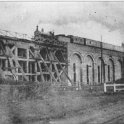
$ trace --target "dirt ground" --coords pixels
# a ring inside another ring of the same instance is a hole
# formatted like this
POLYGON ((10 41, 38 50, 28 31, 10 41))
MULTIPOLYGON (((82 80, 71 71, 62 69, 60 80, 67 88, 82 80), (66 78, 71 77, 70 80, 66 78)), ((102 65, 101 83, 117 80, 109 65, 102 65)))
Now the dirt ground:
POLYGON ((51 120, 50 124, 110 124, 108 123, 115 124, 120 124, 124 123, 124 119, 118 120, 118 117, 121 115, 123 115, 124 118, 124 102, 121 102, 121 100, 119 101, 115 104, 116 103, 110 103, 107 105, 106 105, 102 108, 101 106, 97 106, 95 107, 89 108, 86 110, 80 113, 77 113, 77 115, 70 117, 65 117, 64 119, 56 120, 51 120), (113 120, 114 118, 114 122, 113 120))
POLYGON ((49 119, 49 121, 36 121, 29 124, 123 124, 124 120, 123 117, 118 119, 118 117, 123 115, 124 117, 124 94, 118 94, 104 95, 105 94, 98 96, 90 96, 86 98, 93 104, 88 105, 84 110, 84 107, 81 108, 76 111, 76 110, 74 111, 65 113, 64 117, 58 118, 57 117, 53 119, 54 118, 49 119))
POLYGON ((111 122, 108 123, 109 120, 114 120, 113 124, 118 121, 118 124, 124 121, 123 120, 122 118, 116 119, 119 116, 124 114, 124 93, 110 94, 99 93, 86 91, 65 91, 59 92, 54 90, 50 90, 44 97, 35 99, 27 99, 22 101, 18 101, 14 102, 10 96, 4 92, 3 95, 1 93, 0 106, 0 124, 111 124, 111 122))

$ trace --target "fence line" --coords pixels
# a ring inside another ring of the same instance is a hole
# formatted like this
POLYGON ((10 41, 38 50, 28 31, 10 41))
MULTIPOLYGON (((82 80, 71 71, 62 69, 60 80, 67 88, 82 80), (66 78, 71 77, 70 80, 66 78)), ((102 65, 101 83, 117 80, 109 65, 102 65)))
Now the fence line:
POLYGON ((114 88, 114 92, 124 90, 124 84, 114 84, 116 83, 110 84, 104 83, 104 90, 105 94, 107 91, 107 87, 113 87, 114 88))

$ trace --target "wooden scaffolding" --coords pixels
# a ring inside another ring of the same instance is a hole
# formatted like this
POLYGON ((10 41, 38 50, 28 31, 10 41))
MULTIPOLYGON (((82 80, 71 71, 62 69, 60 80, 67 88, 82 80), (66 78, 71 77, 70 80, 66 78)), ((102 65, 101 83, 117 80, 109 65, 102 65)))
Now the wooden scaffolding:
POLYGON ((40 39, 36 38, 32 40, 21 39, 3 36, 0 36, 0 67, 2 71, 2 74, 4 74, 4 78, 11 78, 15 80, 33 81, 40 82, 45 82, 49 81, 53 83, 64 83, 70 81, 68 82, 72 83, 69 77, 68 76, 68 66, 67 49, 67 45, 66 43, 57 41, 57 39, 53 36, 48 36, 44 35, 46 36, 41 38, 40 39), (2 65, 2 61, 4 61, 3 63, 2 65))

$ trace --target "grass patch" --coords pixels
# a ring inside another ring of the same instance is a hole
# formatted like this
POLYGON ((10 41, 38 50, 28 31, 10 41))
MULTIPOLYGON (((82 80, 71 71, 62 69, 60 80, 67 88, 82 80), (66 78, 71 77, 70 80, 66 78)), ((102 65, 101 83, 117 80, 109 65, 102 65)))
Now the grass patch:
MULTIPOLYGON (((23 95, 24 98, 26 96, 26 98, 22 100, 18 99, 15 100, 16 97, 13 97, 11 89, 11 86, 8 85, 7 87, 1 88, 0 93, 0 120, 1 124, 26 124, 32 122, 30 121, 35 121, 47 119, 57 119, 64 118, 67 116, 73 116, 79 113, 84 113, 82 112, 86 110, 88 111, 94 107, 97 107, 102 108, 108 105, 111 105, 116 104, 121 101, 122 103, 124 98, 123 94, 118 94, 108 95, 104 94, 96 95, 97 91, 89 92, 84 90, 82 91, 68 91, 58 90, 52 86, 44 86, 44 88, 40 89, 37 94, 33 98, 27 97, 27 95, 23 95)), ((28 92, 32 94, 33 92, 29 91, 28 92)))

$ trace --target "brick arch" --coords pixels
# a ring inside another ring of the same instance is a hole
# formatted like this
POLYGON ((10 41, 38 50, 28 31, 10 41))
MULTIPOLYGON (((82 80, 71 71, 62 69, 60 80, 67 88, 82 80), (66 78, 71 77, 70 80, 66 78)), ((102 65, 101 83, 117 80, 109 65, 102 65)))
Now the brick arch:
POLYGON ((121 59, 118 59, 119 64, 120 62, 121 70, 121 77, 122 75, 122 64, 123 64, 121 59))
POLYGON ((116 61, 113 57, 109 57, 108 55, 106 62, 109 63, 107 62, 112 61, 115 67, 116 61))
POLYGON ((78 84, 79 86, 82 81, 82 57, 80 53, 79 52, 75 52, 73 53, 72 54, 70 58, 71 62, 70 60, 70 65, 72 73, 72 78, 73 82, 75 82, 74 86, 75 85, 78 86, 78 84))
POLYGON ((97 60, 96 65, 96 75, 97 73, 96 78, 98 83, 102 83, 105 82, 106 74, 106 68, 105 70, 106 63, 105 59, 102 57, 101 59, 101 56, 97 56, 97 59, 96 62, 97 60))
MULTIPOLYGON (((96 59, 96 65, 99 59, 100 57, 101 59, 101 56, 96 56, 95 61, 96 59)), ((103 62, 105 63, 103 64, 107 64, 107 62, 105 58, 106 57, 102 57, 103 62)))
POLYGON ((115 72, 115 80, 122 78, 122 60, 121 59, 117 59, 116 61, 115 72))
POLYGON ((77 55, 80 59, 82 64, 84 61, 83 57, 80 52, 73 52, 70 56, 69 58, 71 58, 75 55, 77 55))
POLYGON ((115 60, 114 58, 114 62, 115 66, 119 61, 122 65, 122 59, 120 58, 116 58, 115 60))
POLYGON ((95 59, 93 55, 91 54, 85 54, 84 57, 84 62, 85 62, 87 57, 90 57, 92 59, 93 63, 95 63, 95 59))
POLYGON ((89 84, 94 84, 95 75, 94 70, 94 56, 91 54, 85 54, 84 61, 85 77, 86 83, 89 84))
POLYGON ((108 81, 114 81, 115 79, 115 60, 111 57, 110 57, 107 64, 108 64, 109 68, 107 69, 109 70, 108 73, 108 81), (109 78, 110 78, 110 79, 109 80, 109 78))
POLYGON ((122 66, 122 60, 119 58, 118 60, 121 64, 122 66))
POLYGON ((115 64, 115 60, 113 58, 109 58, 109 62, 110 60, 113 64, 114 66, 115 64))

